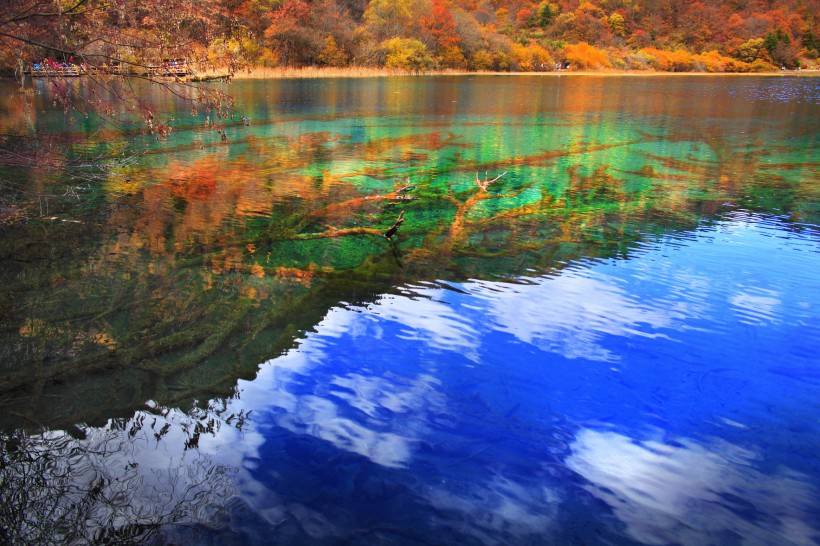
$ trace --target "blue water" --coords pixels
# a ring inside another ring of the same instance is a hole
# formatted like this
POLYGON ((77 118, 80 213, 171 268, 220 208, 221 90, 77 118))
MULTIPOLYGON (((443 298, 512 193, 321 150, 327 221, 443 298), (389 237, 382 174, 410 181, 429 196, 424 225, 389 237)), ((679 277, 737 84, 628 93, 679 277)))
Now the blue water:
POLYGON ((575 263, 551 275, 523 277, 516 282, 428 283, 402 287, 366 307, 338 306, 293 351, 264 363, 254 381, 240 381, 228 412, 251 414, 241 432, 228 426, 200 443, 200 452, 237 470, 235 497, 220 520, 205 526, 167 528, 163 541, 280 544, 820 544, 820 320, 819 248, 816 230, 787 231, 781 219, 737 212, 687 233, 644 244, 627 259, 575 263))

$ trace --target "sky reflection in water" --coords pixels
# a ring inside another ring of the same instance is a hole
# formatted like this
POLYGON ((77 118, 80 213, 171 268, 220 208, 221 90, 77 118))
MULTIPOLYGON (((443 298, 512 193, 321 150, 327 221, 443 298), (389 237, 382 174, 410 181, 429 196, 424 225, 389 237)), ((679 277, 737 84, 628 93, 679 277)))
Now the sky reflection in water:
POLYGON ((812 232, 786 232, 780 219, 739 212, 682 236, 667 236, 636 250, 628 260, 613 259, 576 263, 550 275, 522 277, 515 282, 422 283, 405 286, 367 306, 337 306, 290 352, 262 364, 255 379, 239 381, 235 398, 211 401, 189 413, 155 406, 100 428, 85 427, 83 441, 52 432, 41 437, 38 449, 64 453, 43 476, 47 483, 29 505, 42 507, 68 500, 90 522, 160 521, 164 524, 146 538, 149 542, 199 544, 717 544, 817 544, 819 529, 815 515, 820 511, 817 360, 820 288, 814 274, 820 253, 812 232), (87 503, 96 489, 106 490, 106 503, 87 503), (65 492, 50 501, 46 491, 65 492))
POLYGON ((241 433, 228 427, 199 447, 219 462, 239 467, 238 492, 259 520, 272 524, 290 541, 312 543, 342 539, 365 544, 379 537, 395 543, 561 543, 565 541, 664 544, 814 544, 820 532, 813 515, 818 513, 817 396, 820 379, 812 369, 818 349, 817 314, 810 304, 820 296, 811 272, 819 251, 811 237, 785 237, 774 220, 742 215, 704 228, 685 240, 669 238, 647 246, 629 261, 612 260, 576 265, 553 276, 521 279, 520 283, 467 282, 454 289, 415 285, 365 308, 334 308, 296 350, 263 364, 255 381, 241 381, 231 411, 252 410, 251 426, 241 433))

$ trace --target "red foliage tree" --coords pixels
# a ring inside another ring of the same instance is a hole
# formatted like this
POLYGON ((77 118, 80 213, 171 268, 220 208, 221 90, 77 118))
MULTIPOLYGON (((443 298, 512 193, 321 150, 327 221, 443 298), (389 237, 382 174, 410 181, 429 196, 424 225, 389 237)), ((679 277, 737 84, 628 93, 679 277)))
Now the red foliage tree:
POLYGON ((423 16, 422 21, 423 26, 430 34, 435 42, 437 51, 458 46, 461 40, 456 30, 456 25, 453 19, 450 9, 444 4, 443 0, 433 0, 433 6, 431 14, 423 16))
POLYGON ((271 24, 265 31, 264 36, 271 41, 274 47, 279 53, 284 64, 293 64, 312 49, 307 31, 306 24, 311 13, 310 6, 302 0, 285 0, 270 16, 271 24))

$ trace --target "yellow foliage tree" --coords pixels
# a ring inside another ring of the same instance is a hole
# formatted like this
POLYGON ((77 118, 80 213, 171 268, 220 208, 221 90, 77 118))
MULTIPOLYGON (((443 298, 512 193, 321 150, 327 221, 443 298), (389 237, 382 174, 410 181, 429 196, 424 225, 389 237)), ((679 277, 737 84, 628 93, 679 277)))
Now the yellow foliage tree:
POLYGON ((478 71, 487 71, 492 69, 493 65, 493 58, 491 54, 484 50, 479 50, 473 54, 470 60, 470 69, 478 71))
POLYGON ((383 42, 381 46, 385 53, 385 67, 416 72, 428 70, 434 67, 435 62, 424 44, 418 40, 406 38, 393 38, 383 42))
POLYGON ((669 62, 665 51, 652 47, 646 47, 640 49, 638 53, 642 56, 647 59, 650 67, 655 70, 662 71, 669 71, 669 62))
POLYGON ((324 46, 318 57, 318 61, 327 66, 336 67, 347 66, 349 59, 349 55, 341 49, 338 46, 334 37, 329 35, 325 39, 324 46))
POLYGON ((670 62, 671 68, 673 72, 682 72, 691 71, 693 68, 694 62, 692 54, 683 49, 678 49, 668 53, 668 57, 670 62))
POLYGON ((533 42, 526 46, 518 44, 514 44, 511 52, 513 61, 517 64, 519 69, 523 71, 543 71, 548 70, 554 65, 554 61, 549 52, 539 44, 533 42))
POLYGON ((581 42, 577 44, 566 44, 563 49, 563 54, 565 58, 570 64, 569 68, 573 70, 593 70, 605 68, 611 68, 611 64, 605 52, 585 42, 581 42))
POLYGON ((610 29, 614 35, 624 39, 627 35, 627 31, 624 17, 620 14, 616 12, 611 15, 608 19, 608 22, 610 29))
POLYGON ((460 47, 456 46, 447 46, 440 49, 437 58, 438 63, 440 67, 444 68, 463 69, 467 67, 467 62, 460 47))
POLYGON ((765 46, 764 48, 765 40, 762 38, 753 38, 741 44, 738 48, 737 56, 741 60, 748 63, 751 63, 758 59, 763 57, 765 46))
POLYGON ((651 67, 659 71, 680 72, 691 71, 693 67, 694 61, 692 54, 682 49, 671 51, 662 50, 652 47, 648 47, 640 50, 640 52, 647 56, 650 60, 651 67))
POLYGON ((227 38, 218 38, 210 43, 207 50, 207 57, 208 63, 212 66, 222 66, 235 67, 246 66, 250 64, 250 59, 259 55, 259 44, 254 40, 247 36, 239 35, 227 38))
POLYGON ((694 56, 693 60, 695 67, 711 73, 731 71, 737 71, 740 67, 738 62, 731 58, 722 55, 716 50, 711 50, 694 56))

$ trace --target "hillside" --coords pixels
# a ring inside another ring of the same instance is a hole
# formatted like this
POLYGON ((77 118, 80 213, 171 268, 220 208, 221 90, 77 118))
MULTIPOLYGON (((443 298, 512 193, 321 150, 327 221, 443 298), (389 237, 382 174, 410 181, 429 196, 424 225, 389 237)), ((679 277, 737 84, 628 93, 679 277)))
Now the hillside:
POLYGON ((151 64, 165 58, 185 57, 199 62, 201 68, 227 67, 230 72, 250 66, 288 66, 371 67, 418 71, 439 69, 514 71, 577 70, 627 70, 753 72, 818 67, 818 19, 820 0, 564 0, 232 0, 23 0, 0 5, 0 67, 8 71, 45 58, 95 65, 110 63, 151 64))
MULTIPOLYGON (((706 2, 686 0, 564 0, 533 2, 516 0, 229 0, 226 6, 245 35, 234 34, 232 45, 254 64, 299 66, 310 65, 344 66, 349 64, 423 70, 431 68, 486 70, 548 70, 569 65, 570 69, 596 70, 602 69, 682 71, 758 71, 815 67, 818 57, 817 16, 820 6, 818 0, 721 0, 706 2)), ((211 45, 211 55, 218 58, 222 44, 211 45)))

